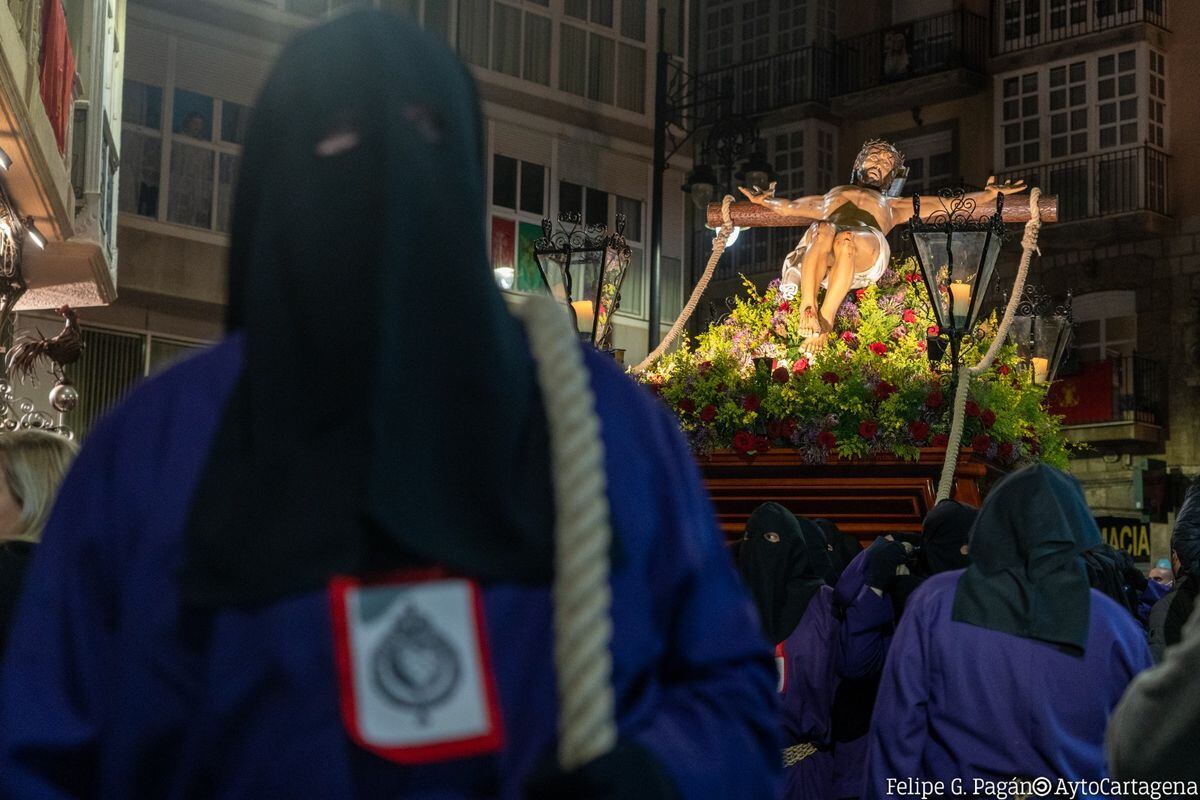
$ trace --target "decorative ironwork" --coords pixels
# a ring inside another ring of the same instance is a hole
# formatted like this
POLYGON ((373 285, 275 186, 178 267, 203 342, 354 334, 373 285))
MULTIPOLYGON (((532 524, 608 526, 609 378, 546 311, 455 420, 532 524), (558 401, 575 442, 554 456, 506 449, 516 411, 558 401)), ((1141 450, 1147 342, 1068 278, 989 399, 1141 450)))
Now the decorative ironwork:
POLYGON ((554 231, 554 227, 549 219, 542 219, 543 237, 534 242, 534 255, 565 252, 566 250, 577 251, 601 250, 613 244, 624 250, 629 250, 623 233, 627 223, 626 215, 617 213, 615 223, 615 232, 610 235, 606 225, 593 223, 585 225, 579 212, 561 212, 558 218, 558 229, 554 231))
POLYGON ((0 338, 6 336, 9 322, 16 303, 27 290, 27 285, 23 277, 21 266, 22 254, 25 237, 25 224, 13 206, 4 187, 0 186, 0 338))
POLYGON ((939 207, 935 208, 922 220, 921 215, 921 197, 917 194, 912 195, 913 217, 905 236, 907 238, 922 230, 944 229, 948 226, 955 230, 972 231, 991 230, 992 234, 1003 241, 1007 238, 1008 232, 1003 220, 1004 193, 997 193, 994 213, 986 216, 979 216, 976 211, 981 211, 975 198, 968 195, 964 187, 950 187, 941 189, 937 195, 939 207))
MULTIPOLYGON (((1065 318, 1073 324, 1072 301, 1072 293, 1068 289, 1064 303, 1056 306, 1052 298, 1040 287, 1027 283, 1015 311, 1015 316, 1060 316, 1065 318)), ((1007 295, 1003 302, 1007 305, 1007 295)))

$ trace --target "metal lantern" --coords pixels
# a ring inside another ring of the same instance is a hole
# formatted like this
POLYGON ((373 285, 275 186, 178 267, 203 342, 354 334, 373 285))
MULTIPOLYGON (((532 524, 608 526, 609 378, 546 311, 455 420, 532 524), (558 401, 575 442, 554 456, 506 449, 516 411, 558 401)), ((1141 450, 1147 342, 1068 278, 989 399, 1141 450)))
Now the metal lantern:
POLYGON ((1002 216, 1003 194, 996 195, 995 215, 976 219, 976 203, 960 189, 943 191, 940 196, 941 206, 924 219, 920 218, 920 197, 913 195, 913 214, 909 231, 918 263, 929 295, 941 337, 948 339, 954 370, 958 368, 961 339, 973 329, 980 316, 992 280, 996 262, 1005 234, 1002 216))
POLYGON ((700 163, 689 173, 682 189, 689 194, 696 208, 701 210, 705 209, 713 197, 720 181, 712 167, 704 163, 700 163))
POLYGON ((548 218, 542 221, 543 237, 533 245, 545 287, 550 296, 565 305, 582 338, 601 350, 611 351, 612 319, 620 304, 620 291, 629 263, 631 252, 623 236, 626 220, 623 214, 616 215, 616 231, 610 235, 605 225, 584 225, 578 212, 564 212, 559 215, 557 231, 548 218))
POLYGON ((1048 385, 1054 381, 1058 370, 1069 347, 1073 333, 1070 291, 1062 305, 1054 306, 1052 300, 1039 288, 1026 285, 1009 329, 1009 340, 1017 347, 1019 356, 1026 362, 1033 384, 1048 385))

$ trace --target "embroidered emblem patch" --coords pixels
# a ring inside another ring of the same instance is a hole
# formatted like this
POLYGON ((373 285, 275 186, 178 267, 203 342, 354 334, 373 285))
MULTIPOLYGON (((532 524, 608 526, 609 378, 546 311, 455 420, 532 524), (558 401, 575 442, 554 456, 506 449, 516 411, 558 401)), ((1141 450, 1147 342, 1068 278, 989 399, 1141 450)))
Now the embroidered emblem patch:
POLYGON ((338 577, 330 585, 335 650, 343 721, 351 737, 360 745, 397 763, 414 764, 476 755, 500 749, 502 738, 498 700, 486 642, 479 588, 471 581, 435 573, 409 573, 378 580, 338 577))

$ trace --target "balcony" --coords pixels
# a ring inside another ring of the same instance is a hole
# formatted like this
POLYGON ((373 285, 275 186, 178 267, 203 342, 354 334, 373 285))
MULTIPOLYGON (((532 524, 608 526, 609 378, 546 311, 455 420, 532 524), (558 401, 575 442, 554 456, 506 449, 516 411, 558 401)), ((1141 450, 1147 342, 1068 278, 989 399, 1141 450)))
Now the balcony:
POLYGON ((969 95, 986 88, 985 70, 988 53, 988 26, 985 18, 964 9, 947 14, 927 17, 838 42, 836 56, 837 73, 831 110, 846 117, 873 117, 969 95))
POLYGON ((715 117, 723 112, 754 116, 811 103, 827 105, 833 76, 833 53, 826 48, 811 45, 799 49, 717 69, 702 75, 705 97, 702 116, 715 117))
POLYGON ((1039 186, 1044 193, 1058 195, 1058 224, 1044 228, 1041 235, 1043 243, 1051 248, 1077 246, 1083 241, 1092 246, 1130 238, 1162 235, 1170 231, 1169 176, 1170 156, 1150 146, 1140 146, 1096 155, 1023 167, 1000 174, 997 179, 1024 179, 1028 185, 1039 186))
POLYGON ((1063 425, 1071 441, 1095 450, 1123 453, 1145 453, 1160 452, 1163 446, 1164 405, 1163 374, 1158 363, 1137 354, 1081 364, 1074 374, 1060 377, 1051 390, 1048 400, 1051 411, 1063 415, 1063 425))
MULTIPOLYGON (((1069 41, 1093 34, 1109 34, 1113 44, 1128 42, 1131 35, 1136 39, 1145 38, 1146 30, 1139 31, 1132 26, 1151 26, 1160 30, 1166 30, 1165 0, 1052 0, 1029 3, 1019 3, 1012 0, 992 0, 992 17, 994 21, 993 52, 997 59, 1045 45, 1060 44, 1061 53, 1039 54, 1036 59, 1042 62, 1067 56, 1078 51, 1078 43, 1069 41)), ((995 71, 1004 71, 1020 67, 1022 58, 1005 58, 995 71)), ((1098 42, 1097 47, 1108 46, 1098 42)))
POLYGON ((15 306, 19 310, 54 307, 66 303, 74 306, 105 305, 115 297, 115 227, 113 217, 119 140, 112 134, 116 127, 114 87, 121 86, 121 58, 115 53, 117 29, 124 26, 104 0, 79 0, 67 3, 68 14, 63 16, 58 0, 51 7, 41 0, 10 0, 0 5, 0 144, 12 159, 11 168, 2 175, 3 184, 19 214, 31 216, 48 243, 43 251, 27 246, 21 267, 30 289, 15 306))

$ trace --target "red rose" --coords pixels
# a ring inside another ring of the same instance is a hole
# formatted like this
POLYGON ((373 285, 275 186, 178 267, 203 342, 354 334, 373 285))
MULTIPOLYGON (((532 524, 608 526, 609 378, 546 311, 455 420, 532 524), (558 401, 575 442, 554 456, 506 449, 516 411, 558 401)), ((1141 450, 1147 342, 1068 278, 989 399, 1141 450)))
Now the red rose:
POLYGON ((976 402, 972 400, 968 400, 965 405, 965 412, 967 416, 975 417, 979 417, 981 412, 980 408, 976 402))
POLYGON ((761 402, 760 398, 755 395, 752 394, 744 396, 742 404, 745 411, 754 412, 759 409, 761 402))
POLYGON ((837 441, 835 434, 833 432, 826 430, 822 430, 817 436, 817 443, 824 449, 830 450, 836 447, 837 441))
POLYGON ((684 398, 678 402, 678 406, 679 410, 685 413, 692 413, 696 410, 695 402, 690 398, 684 398))
POLYGON ((732 443, 733 448, 740 453, 745 453, 754 449, 756 442, 756 437, 747 430, 741 430, 734 435, 732 443))
POLYGON ((884 356, 888 351, 887 345, 881 342, 874 342, 869 347, 870 351, 879 356, 884 356))
POLYGON ((878 427, 874 421, 866 420, 861 423, 858 430, 860 437, 867 439, 873 438, 877 435, 878 427))
POLYGON ((972 448, 976 453, 985 454, 991 446, 991 438, 986 434, 979 434, 974 439, 972 443, 972 448))
POLYGON ((938 433, 933 436, 930 441, 930 444, 935 447, 947 447, 949 438, 947 433, 938 433))
POLYGON ((927 348, 926 342, 923 340, 917 341, 916 347, 919 352, 926 352, 927 348))
POLYGON ((933 390, 926 396, 925 405, 931 409, 938 409, 943 405, 944 401, 943 394, 937 390, 933 390))
POLYGON ((785 300, 779 305, 779 310, 786 313, 790 311, 790 305, 789 301, 785 300))
POLYGON ((788 382, 789 378, 789 373, 786 367, 777 367, 772 374, 772 380, 777 383, 784 384, 788 382))
POLYGON ((1008 376, 1011 371, 1007 365, 1001 364, 997 368, 998 374, 1002 376, 1008 376))
POLYGON ((940 328, 936 325, 931 325, 927 330, 927 337, 937 337, 940 333, 940 328))
POLYGON ((1012 460, 1014 448, 1011 442, 1005 442, 998 447, 998 455, 1002 460, 1007 461, 1012 460))
POLYGON ((822 380, 828 384, 833 385, 838 383, 840 379, 837 373, 830 371, 828 371, 822 374, 822 380))
POLYGON ((861 300, 865 294, 865 288, 860 288, 855 291, 855 296, 856 300, 861 300))
POLYGON ((698 373, 701 375, 707 374, 707 372, 711 369, 712 365, 712 360, 707 360, 700 363, 697 368, 698 373))
POLYGON ((910 422, 908 427, 909 433, 914 441, 923 441, 928 437, 930 430, 930 426, 925 422, 921 420, 915 420, 910 422))
POLYGON ((705 406, 700 410, 699 417, 702 420, 706 422, 711 422, 717 416, 717 411, 716 406, 710 403, 705 406))
POLYGON ((848 344, 851 344, 855 342, 856 338, 853 332, 849 331, 845 331, 841 337, 844 342, 848 344))
POLYGON ((915 283, 920 280, 920 276, 918 272, 915 271, 905 272, 904 280, 909 283, 915 283))
POLYGON ((793 374, 799 374, 805 371, 809 365, 808 358, 802 357, 793 362, 792 369, 793 374))
POLYGON ((988 409, 981 413, 980 418, 982 423, 985 428, 991 428, 994 424, 996 420, 996 415, 992 410, 988 409))
POLYGON ((875 388, 875 397, 881 401, 884 401, 897 391, 897 387, 889 382, 885 381, 880 381, 875 388))
POLYGON ((912 324, 916 322, 916 315, 914 309, 906 309, 903 311, 902 318, 903 322, 907 324, 912 324))
POLYGON ((767 452, 770 448, 770 440, 765 436, 756 436, 754 445, 755 451, 760 453, 767 452))

